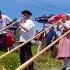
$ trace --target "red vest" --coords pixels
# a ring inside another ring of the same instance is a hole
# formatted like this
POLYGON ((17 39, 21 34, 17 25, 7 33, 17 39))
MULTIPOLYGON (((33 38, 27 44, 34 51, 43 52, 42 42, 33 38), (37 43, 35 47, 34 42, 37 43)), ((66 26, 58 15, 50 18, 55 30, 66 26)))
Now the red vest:
POLYGON ((7 47, 12 47, 13 43, 15 42, 15 38, 12 32, 11 31, 7 31, 6 35, 5 40, 7 47))

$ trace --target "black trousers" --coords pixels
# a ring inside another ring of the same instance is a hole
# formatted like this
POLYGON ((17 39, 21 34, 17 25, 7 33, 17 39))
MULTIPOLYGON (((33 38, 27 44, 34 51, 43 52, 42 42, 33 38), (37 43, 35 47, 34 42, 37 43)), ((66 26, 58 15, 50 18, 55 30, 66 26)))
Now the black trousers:
POLYGON ((5 50, 6 49, 5 42, 5 38, 6 34, 0 34, 0 50, 5 50))
MULTIPOLYGON (((29 41, 28 43, 21 47, 20 50, 20 60, 21 64, 22 64, 28 60, 32 57, 31 46, 32 45, 29 41)), ((28 69, 26 68, 23 70, 34 70, 33 65, 33 61, 32 63, 28 65, 28 69)))

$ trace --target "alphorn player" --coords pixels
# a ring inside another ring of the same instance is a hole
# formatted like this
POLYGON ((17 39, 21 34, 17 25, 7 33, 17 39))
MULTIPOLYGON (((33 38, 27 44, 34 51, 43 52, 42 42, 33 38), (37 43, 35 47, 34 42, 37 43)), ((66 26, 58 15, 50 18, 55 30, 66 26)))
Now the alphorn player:
MULTIPOLYGON (((29 10, 25 10, 21 12, 22 16, 22 18, 20 22, 20 42, 22 43, 26 41, 32 37, 33 37, 35 32, 34 33, 35 29, 35 24, 34 23, 30 18, 32 14, 29 10)), ((22 64, 32 57, 32 54, 31 49, 32 43, 30 42, 26 43, 28 44, 23 45, 20 49, 20 60, 21 64, 22 64)), ((32 61, 32 63, 28 65, 28 69, 26 68, 23 70, 34 70, 33 63, 32 61)))

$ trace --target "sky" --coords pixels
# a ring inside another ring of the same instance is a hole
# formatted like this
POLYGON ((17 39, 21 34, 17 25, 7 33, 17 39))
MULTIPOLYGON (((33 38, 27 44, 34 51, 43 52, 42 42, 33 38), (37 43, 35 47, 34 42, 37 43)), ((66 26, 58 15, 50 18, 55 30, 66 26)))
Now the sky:
MULTIPOLYGON (((30 10, 31 11, 33 15, 32 14, 33 21, 34 19, 35 18, 42 15, 53 14, 66 13, 70 13, 70 0, 0 0, 0 8, 4 14, 8 15, 9 17, 13 19, 14 18, 20 18, 21 16, 21 12, 20 14, 21 11, 27 9, 25 10, 30 10)), ((35 22, 37 29, 41 30, 43 25, 39 23, 35 22)))

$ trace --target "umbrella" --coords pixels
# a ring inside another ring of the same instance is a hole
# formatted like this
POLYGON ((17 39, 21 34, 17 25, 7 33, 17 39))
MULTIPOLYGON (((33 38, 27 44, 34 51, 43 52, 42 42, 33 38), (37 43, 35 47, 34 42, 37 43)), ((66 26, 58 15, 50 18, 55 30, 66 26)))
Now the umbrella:
POLYGON ((56 15, 48 19, 48 21, 50 24, 53 20, 53 22, 57 22, 64 19, 65 15, 66 14, 59 14, 57 15, 56 15))
POLYGON ((45 15, 35 18, 35 22, 36 21, 40 23, 44 23, 49 21, 47 20, 53 16, 53 14, 50 14, 46 16, 47 15, 45 15))

